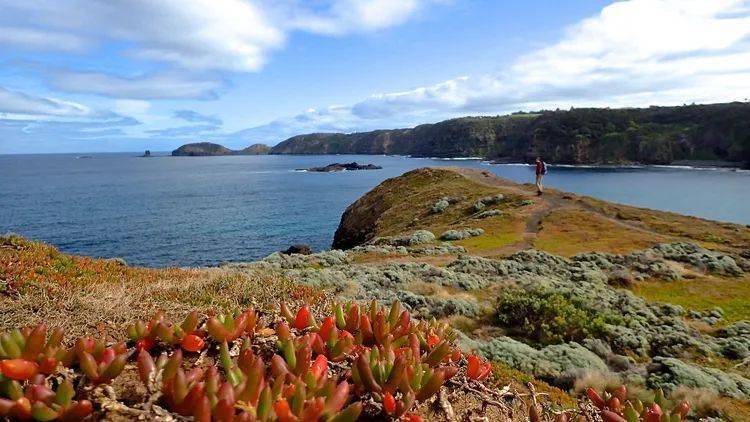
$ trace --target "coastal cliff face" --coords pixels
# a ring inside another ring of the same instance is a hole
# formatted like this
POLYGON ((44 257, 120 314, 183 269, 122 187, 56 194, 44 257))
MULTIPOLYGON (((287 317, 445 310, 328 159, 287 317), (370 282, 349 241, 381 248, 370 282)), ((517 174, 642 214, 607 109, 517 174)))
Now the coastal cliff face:
POLYGON ((264 144, 254 144, 241 150, 232 150, 221 145, 208 142, 202 142, 183 145, 173 151, 172 152, 171 156, 215 156, 238 155, 261 155, 268 154, 270 150, 270 147, 264 144))
POLYGON ((603 109, 587 108, 490 117, 470 117, 449 120, 434 124, 421 125, 411 129, 399 129, 347 134, 333 133, 320 133, 296 136, 282 142, 271 149, 272 154, 391 154, 427 157, 455 157, 478 156, 496 160, 525 161, 541 154, 548 162, 572 164, 619 164, 630 163, 667 164, 680 160, 708 160, 750 163, 750 103, 729 103, 724 104, 618 109, 603 109))

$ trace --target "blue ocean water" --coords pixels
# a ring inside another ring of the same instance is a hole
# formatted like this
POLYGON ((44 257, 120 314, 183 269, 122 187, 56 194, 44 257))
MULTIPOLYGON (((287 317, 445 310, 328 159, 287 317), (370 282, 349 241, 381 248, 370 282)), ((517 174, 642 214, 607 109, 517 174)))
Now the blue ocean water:
MULTIPOLYGON (((437 165, 455 165, 480 167, 516 181, 531 182, 534 169, 525 165, 492 165, 476 160, 450 161, 387 156, 322 156, 138 157, 134 154, 95 154, 88 156, 56 154, 52 155, 0 155, 0 233, 13 232, 53 244, 66 252, 98 257, 120 257, 134 265, 165 266, 215 265, 223 261, 247 261, 257 259, 295 243, 308 243, 315 249, 328 249, 343 210, 353 201, 385 179, 419 167, 437 165), (351 161, 381 165, 383 170, 334 173, 305 173, 294 169, 351 161)), ((552 167, 545 181, 548 186, 618 202, 750 225, 750 173, 741 171, 649 167, 622 169, 552 167)))

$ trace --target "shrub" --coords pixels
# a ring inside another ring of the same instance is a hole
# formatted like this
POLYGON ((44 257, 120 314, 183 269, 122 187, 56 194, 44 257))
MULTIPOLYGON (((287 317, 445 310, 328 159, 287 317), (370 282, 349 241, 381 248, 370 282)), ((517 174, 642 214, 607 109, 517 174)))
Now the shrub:
POLYGON ((533 290, 513 289, 502 294, 499 298, 497 306, 496 319, 499 325, 507 327, 512 331, 525 336, 529 339, 544 344, 555 344, 567 341, 580 341, 588 337, 605 337, 608 332, 607 328, 608 324, 617 325, 621 323, 621 318, 613 313, 593 309, 584 299, 576 296, 554 291, 546 288, 538 288, 533 290))

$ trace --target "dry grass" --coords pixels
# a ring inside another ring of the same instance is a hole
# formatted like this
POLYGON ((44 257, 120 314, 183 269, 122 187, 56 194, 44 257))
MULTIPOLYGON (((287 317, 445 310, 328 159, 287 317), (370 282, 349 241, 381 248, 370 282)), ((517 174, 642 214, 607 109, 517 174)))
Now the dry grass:
POLYGON ((574 208, 560 208, 547 215, 542 221, 542 228, 533 244, 536 248, 551 253, 564 256, 571 256, 578 253, 595 251, 621 254, 651 247, 659 243, 669 241, 669 237, 653 233, 636 230, 616 223, 607 218, 592 212, 574 208))
POLYGON ((0 237, 0 279, 6 282, 5 292, 0 291, 0 331, 44 321, 52 327, 61 326, 72 336, 98 332, 113 338, 123 339, 124 325, 138 318, 148 318, 161 309, 169 316, 180 319, 191 310, 227 309, 236 310, 254 306, 259 309, 269 310, 277 306, 280 298, 287 300, 313 299, 317 302, 324 302, 322 292, 297 285, 278 274, 224 269, 150 269, 129 267, 113 261, 77 257, 61 254, 51 246, 14 237, 0 237))
POLYGON ((750 402, 741 400, 718 396, 717 394, 709 390, 691 388, 680 386, 672 393, 671 397, 676 400, 686 400, 690 402, 695 412, 706 417, 715 417, 724 420, 734 422, 746 421, 750 420, 750 402))
POLYGON ((662 235, 681 238, 684 240, 698 242, 707 247, 731 251, 750 248, 750 227, 744 225, 720 222, 682 215, 676 213, 639 208, 616 204, 588 197, 581 196, 576 199, 581 204, 604 215, 634 224, 662 235))

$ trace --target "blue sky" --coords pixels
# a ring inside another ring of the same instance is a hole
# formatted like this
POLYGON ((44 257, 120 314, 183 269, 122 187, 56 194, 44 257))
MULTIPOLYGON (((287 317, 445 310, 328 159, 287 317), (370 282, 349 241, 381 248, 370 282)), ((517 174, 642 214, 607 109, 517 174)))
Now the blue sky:
POLYGON ((750 94, 750 0, 512 1, 448 0, 128 0, 0 1, 0 149, 0 153, 19 153, 170 150, 184 143, 207 140, 237 148, 258 142, 272 145, 292 135, 317 131, 353 131, 410 126, 465 115, 490 115, 522 110, 587 106, 643 106, 745 100, 750 94))

